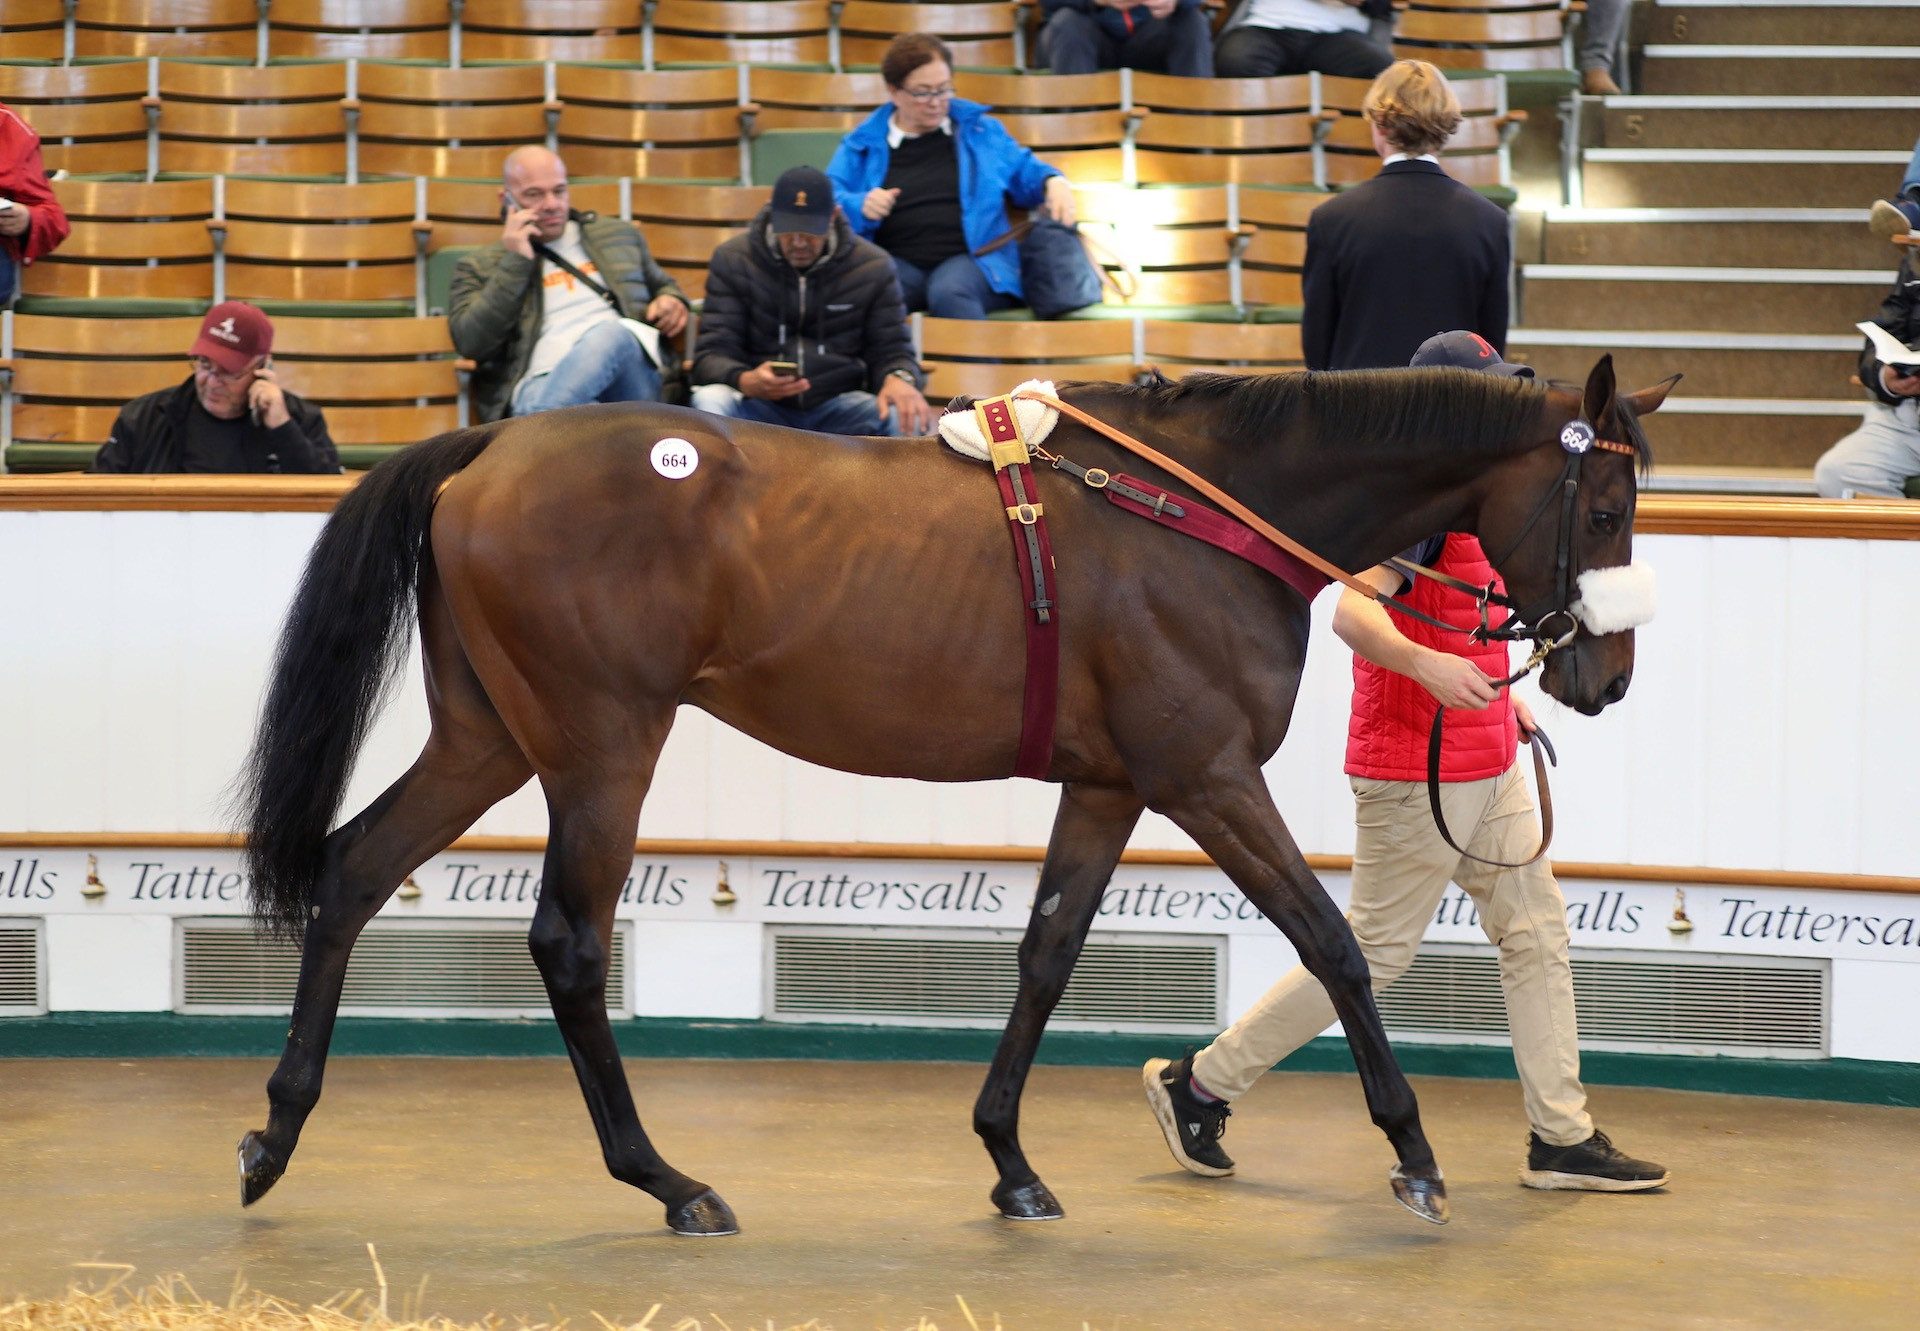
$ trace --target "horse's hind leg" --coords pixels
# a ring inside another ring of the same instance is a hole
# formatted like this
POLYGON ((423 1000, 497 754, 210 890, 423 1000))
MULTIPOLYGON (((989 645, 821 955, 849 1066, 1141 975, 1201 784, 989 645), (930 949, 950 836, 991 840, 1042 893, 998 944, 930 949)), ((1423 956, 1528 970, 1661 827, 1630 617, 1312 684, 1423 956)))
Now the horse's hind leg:
POLYGON ((1020 948, 1020 982, 1013 1008, 975 1107, 974 1124, 1001 1176, 991 1195, 1000 1212, 1012 1220, 1060 1219, 1063 1210, 1029 1165, 1017 1139, 1020 1096, 1048 1018, 1060 998, 1099 906, 1100 899, 1144 805, 1133 791, 1071 784, 1064 787, 1036 895, 1034 910, 1020 948))
POLYGON ((1174 802, 1156 806, 1189 833, 1262 913, 1278 926, 1297 950, 1306 969, 1325 986, 1350 1044, 1373 1122, 1385 1133, 1399 1158, 1390 1180, 1396 1198, 1422 1218, 1442 1225, 1450 1218, 1443 1181, 1422 1128, 1415 1096, 1391 1051, 1372 995, 1366 963, 1348 926, 1313 875, 1275 807, 1262 777, 1256 771, 1210 790, 1182 792, 1174 802))
POLYGON ((614 916, 622 887, 631 872, 635 830, 654 761, 672 718, 671 705, 640 755, 641 767, 608 773, 603 754, 596 759, 591 783, 579 776, 542 776, 550 808, 550 828, 542 890, 530 930, 529 947, 539 968, 611 1174, 664 1202, 669 1227, 679 1234, 708 1236, 738 1233, 734 1214, 712 1189, 670 1167, 655 1150, 640 1122, 607 1013, 606 990, 614 916))
POLYGON ((248 1132, 239 1146, 243 1204, 251 1204, 272 1187, 286 1169, 304 1123, 318 1100, 350 952, 361 931, 410 873, 462 833, 490 807, 522 785, 533 773, 473 674, 432 587, 423 590, 422 634, 433 722, 431 735, 413 766, 369 806, 333 832, 323 845, 324 867, 316 882, 313 910, 304 930, 301 967, 285 1050, 267 1086, 271 1112, 264 1132, 248 1132))

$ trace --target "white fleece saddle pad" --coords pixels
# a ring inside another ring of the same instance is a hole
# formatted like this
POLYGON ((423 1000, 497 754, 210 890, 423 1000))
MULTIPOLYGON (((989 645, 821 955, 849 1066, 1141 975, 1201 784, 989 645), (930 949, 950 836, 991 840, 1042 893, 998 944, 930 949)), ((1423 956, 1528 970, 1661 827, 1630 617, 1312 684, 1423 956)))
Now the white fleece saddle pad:
MULTIPOLYGON (((948 446, 962 455, 983 461, 990 461, 989 445, 981 430, 978 418, 971 407, 965 410, 944 412, 939 419, 939 433, 948 446)), ((1015 399, 1013 408, 1025 442, 1030 446, 1042 442, 1057 422, 1060 413, 1056 409, 1036 401, 1015 399)), ((1012 390, 1016 393, 1028 390, 1054 396, 1056 391, 1052 381, 1025 381, 1012 390)))

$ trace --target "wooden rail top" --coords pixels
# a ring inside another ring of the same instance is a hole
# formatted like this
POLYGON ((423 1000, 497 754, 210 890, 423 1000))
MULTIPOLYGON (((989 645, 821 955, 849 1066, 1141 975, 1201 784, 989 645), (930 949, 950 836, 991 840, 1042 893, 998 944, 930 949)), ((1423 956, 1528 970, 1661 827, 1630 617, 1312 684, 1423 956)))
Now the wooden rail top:
MULTIPOLYGON (((75 474, 0 477, 0 511, 328 511, 358 479, 358 473, 341 476, 90 476, 75 474)), ((1683 495, 1647 492, 1639 498, 1636 531, 1648 534, 1712 535, 1895 540, 1920 540, 1920 501, 1858 499, 1838 501, 1796 497, 1683 495)))

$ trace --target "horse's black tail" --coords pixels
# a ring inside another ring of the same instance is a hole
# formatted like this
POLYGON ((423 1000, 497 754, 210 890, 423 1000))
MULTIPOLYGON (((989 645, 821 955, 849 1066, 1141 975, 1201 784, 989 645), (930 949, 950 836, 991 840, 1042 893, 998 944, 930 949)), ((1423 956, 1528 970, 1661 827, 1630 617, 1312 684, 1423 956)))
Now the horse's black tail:
POLYGON ((362 744, 391 687, 409 648, 423 548, 439 486, 483 452, 495 431, 473 427, 413 445, 372 469, 336 508, 312 551, 282 629, 254 743, 236 783, 236 804, 248 838, 244 856, 255 920, 270 933, 297 940, 305 927, 322 861, 322 849, 362 744))

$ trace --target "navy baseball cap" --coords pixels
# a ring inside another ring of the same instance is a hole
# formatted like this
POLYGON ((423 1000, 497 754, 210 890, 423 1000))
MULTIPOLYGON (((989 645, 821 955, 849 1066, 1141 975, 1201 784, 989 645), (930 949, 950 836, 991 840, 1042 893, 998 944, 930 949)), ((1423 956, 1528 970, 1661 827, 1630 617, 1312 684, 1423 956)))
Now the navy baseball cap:
POLYGON ((806 233, 822 236, 829 231, 835 204, 832 183, 824 173, 809 165, 789 169, 781 174, 774 185, 772 196, 772 228, 775 233, 806 233))
POLYGON ((1534 378, 1534 370, 1529 366, 1505 362, 1490 343, 1471 331, 1457 330, 1435 335, 1421 344, 1409 364, 1416 368, 1453 367, 1517 377, 1534 378))

